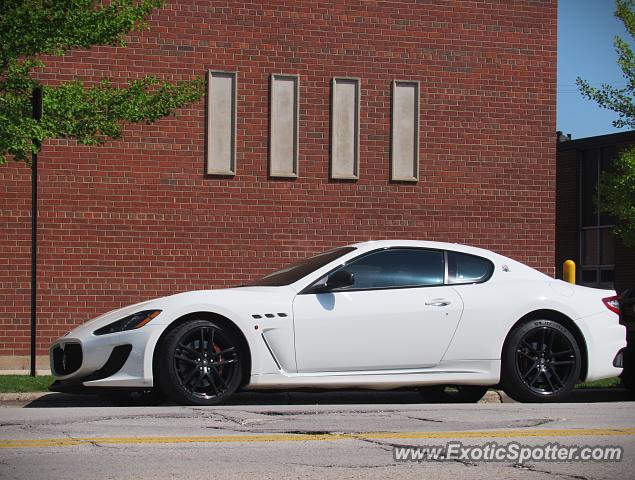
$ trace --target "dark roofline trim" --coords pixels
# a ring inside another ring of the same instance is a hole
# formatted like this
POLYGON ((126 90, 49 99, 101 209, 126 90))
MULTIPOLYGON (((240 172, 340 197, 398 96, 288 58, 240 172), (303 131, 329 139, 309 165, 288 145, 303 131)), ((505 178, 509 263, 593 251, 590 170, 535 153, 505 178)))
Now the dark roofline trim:
POLYGON ((631 143, 635 143, 635 130, 632 131, 620 132, 612 134, 583 138, 567 141, 557 143, 557 151, 565 151, 577 149, 583 149, 604 146, 631 143))

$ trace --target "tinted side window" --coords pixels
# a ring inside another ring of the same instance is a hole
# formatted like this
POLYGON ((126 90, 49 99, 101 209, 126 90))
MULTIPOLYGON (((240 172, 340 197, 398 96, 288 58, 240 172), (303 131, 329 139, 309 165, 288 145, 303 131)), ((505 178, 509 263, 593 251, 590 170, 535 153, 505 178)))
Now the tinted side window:
POLYGON ((443 252, 430 250, 416 249, 390 249, 372 253, 350 263, 342 268, 354 273, 354 283, 349 289, 365 289, 416 286, 442 285, 444 278, 444 257, 443 252))
POLYGON ((448 252, 448 284, 477 283, 487 281, 493 272, 494 266, 492 262, 486 259, 472 255, 454 252, 448 252))

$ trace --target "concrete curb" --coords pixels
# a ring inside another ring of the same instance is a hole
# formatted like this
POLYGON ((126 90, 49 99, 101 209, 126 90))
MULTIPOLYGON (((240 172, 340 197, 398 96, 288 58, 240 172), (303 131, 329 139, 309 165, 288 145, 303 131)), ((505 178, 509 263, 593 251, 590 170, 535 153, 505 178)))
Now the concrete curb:
POLYGON ((28 402, 36 400, 44 396, 53 393, 51 392, 23 392, 21 393, 0 393, 0 403, 23 402, 28 402))

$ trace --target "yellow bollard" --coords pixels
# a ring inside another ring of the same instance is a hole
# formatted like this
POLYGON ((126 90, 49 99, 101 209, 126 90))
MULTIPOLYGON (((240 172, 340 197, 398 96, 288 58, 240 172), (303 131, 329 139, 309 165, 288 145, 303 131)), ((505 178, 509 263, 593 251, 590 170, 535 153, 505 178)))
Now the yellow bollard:
POLYGON ((566 260, 563 264, 563 280, 573 284, 577 283, 576 282, 576 263, 572 260, 566 260))

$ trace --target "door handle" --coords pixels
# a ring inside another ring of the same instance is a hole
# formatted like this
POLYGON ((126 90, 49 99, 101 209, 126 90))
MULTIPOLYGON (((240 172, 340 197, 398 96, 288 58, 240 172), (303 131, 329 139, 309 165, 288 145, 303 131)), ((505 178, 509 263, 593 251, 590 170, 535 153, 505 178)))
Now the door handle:
POLYGON ((429 302, 425 302, 425 305, 428 306, 442 307, 447 306, 451 304, 451 302, 445 299, 435 299, 429 302))

